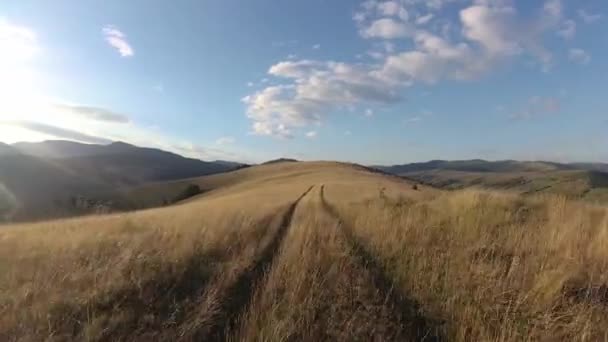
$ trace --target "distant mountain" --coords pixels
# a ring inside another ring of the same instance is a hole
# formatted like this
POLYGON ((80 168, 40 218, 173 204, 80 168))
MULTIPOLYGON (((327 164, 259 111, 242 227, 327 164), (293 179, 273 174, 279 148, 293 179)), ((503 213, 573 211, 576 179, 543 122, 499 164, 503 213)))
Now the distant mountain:
POLYGON ((377 166, 375 167, 389 173, 398 174, 413 172, 435 170, 445 170, 474 172, 519 172, 563 170, 576 169, 576 167, 566 164, 562 164, 550 162, 538 161, 516 161, 512 160, 494 161, 488 161, 477 159, 473 160, 460 160, 456 161, 434 160, 427 162, 388 166, 377 166))
POLYGON ((270 164, 286 162, 298 162, 298 160, 289 158, 280 158, 276 159, 264 162, 263 165, 266 164, 270 164))
POLYGON ((608 202, 608 172, 608 164, 596 163, 574 163, 570 164, 540 161, 515 161, 511 160, 499 161, 470 160, 452 161, 434 160, 430 162, 388 166, 374 166, 380 170, 411 179, 443 189, 460 189, 472 187, 508 190, 525 194, 544 192, 561 194, 569 197, 586 199, 602 202, 608 202))
POLYGON ((19 152, 12 147, 12 146, 2 143, 0 143, 0 156, 10 154, 16 154, 19 152))
POLYGON ((220 160, 214 160, 213 163, 230 167, 237 169, 238 169, 251 166, 251 165, 243 163, 230 161, 220 160))
POLYGON ((0 144, 0 218, 24 220, 67 216, 86 212, 93 207, 97 207, 101 204, 109 207, 123 209, 138 207, 138 203, 127 203, 119 196, 121 188, 140 185, 153 182, 175 180, 218 173, 232 170, 236 167, 230 164, 209 162, 183 157, 174 153, 152 148, 143 148, 120 142, 104 145, 84 144, 66 141, 47 141, 38 143, 19 143, 11 145, 0 144))

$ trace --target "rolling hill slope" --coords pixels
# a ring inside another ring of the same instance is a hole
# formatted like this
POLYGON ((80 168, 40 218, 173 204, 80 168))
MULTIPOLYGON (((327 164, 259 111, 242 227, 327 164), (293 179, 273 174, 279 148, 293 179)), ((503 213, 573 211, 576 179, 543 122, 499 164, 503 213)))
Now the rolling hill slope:
POLYGON ((336 341, 369 340, 392 341, 601 340, 608 326, 608 316, 605 301, 608 217, 607 208, 550 197, 522 197, 512 194, 469 191, 446 192, 420 185, 416 190, 409 181, 371 171, 355 165, 326 162, 303 162, 262 165, 228 173, 201 177, 195 181, 211 190, 174 206, 128 213, 5 226, 0 233, 0 340, 36 340, 273 341, 336 341))

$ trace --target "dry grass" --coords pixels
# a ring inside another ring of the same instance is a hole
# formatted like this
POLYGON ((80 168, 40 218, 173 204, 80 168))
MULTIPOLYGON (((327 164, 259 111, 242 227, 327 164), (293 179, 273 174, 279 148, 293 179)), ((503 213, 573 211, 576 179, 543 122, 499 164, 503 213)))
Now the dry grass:
MULTIPOLYGON (((383 262, 385 270, 391 275, 400 289, 420 302, 428 315, 444 321, 443 333, 449 340, 469 341, 473 340, 496 341, 549 340, 593 341, 606 339, 608 328, 608 248, 608 216, 605 208, 568 201, 561 197, 522 198, 514 195, 486 192, 466 191, 441 195, 429 201, 411 202, 386 198, 359 204, 343 205, 340 210, 361 239, 383 262)), ((334 201, 341 204, 338 193, 334 201)))
POLYGON ((38 341, 43 340, 163 340, 167 341, 216 340, 276 341, 291 340, 424 340, 491 341, 552 340, 594 341, 608 339, 608 214, 605 208, 554 197, 523 197, 492 192, 463 191, 446 193, 421 186, 416 191, 407 182, 336 163, 288 163, 251 168, 211 179, 217 188, 182 205, 133 213, 5 227, 0 231, 0 340, 38 341), (298 204, 293 202, 312 185, 316 186, 298 204))

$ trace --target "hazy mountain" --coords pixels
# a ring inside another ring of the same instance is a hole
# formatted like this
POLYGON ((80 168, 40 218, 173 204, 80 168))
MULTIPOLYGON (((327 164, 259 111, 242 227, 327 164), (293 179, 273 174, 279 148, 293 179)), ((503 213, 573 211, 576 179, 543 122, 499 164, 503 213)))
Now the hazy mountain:
POLYGON ((151 148, 143 148, 120 142, 104 145, 84 144, 66 141, 47 141, 38 143, 19 143, 11 145, 0 144, 0 218, 34 219, 65 216, 84 212, 100 205, 123 208, 137 207, 137 203, 127 203, 119 196, 121 187, 134 186, 154 182, 202 176, 231 170, 236 167, 228 164, 208 162, 184 157, 173 153, 151 148))
POLYGON ((226 166, 229 167, 236 168, 234 169, 241 168, 251 166, 251 165, 243 163, 230 161, 222 160, 215 160, 211 162, 213 163, 226 166))
POLYGON ((569 197, 580 198, 603 202, 608 202, 608 172, 608 164, 596 163, 575 163, 569 164, 541 161, 523 162, 510 160, 500 161, 469 160, 453 161, 435 160, 430 162, 388 166, 376 166, 377 169, 405 177, 440 188, 452 190, 473 187, 507 190, 526 194, 544 192, 561 194, 569 197))
POLYGON ((563 164, 541 161, 516 161, 512 160, 494 161, 488 161, 477 159, 472 160, 460 160, 456 161, 434 160, 426 162, 387 166, 376 166, 376 168, 395 174, 399 174, 413 172, 435 170, 445 170, 475 172, 521 172, 561 170, 576 169, 576 167, 567 164, 563 164))
POLYGON ((15 154, 19 152, 12 147, 12 146, 2 143, 0 143, 0 156, 10 154, 15 154))

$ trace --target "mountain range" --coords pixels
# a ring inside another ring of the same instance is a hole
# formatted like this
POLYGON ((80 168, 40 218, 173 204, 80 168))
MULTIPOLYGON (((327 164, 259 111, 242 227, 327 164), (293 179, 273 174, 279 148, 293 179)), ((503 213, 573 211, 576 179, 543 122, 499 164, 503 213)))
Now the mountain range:
POLYGON ((157 149, 139 147, 118 141, 108 145, 85 144, 68 141, 45 141, 33 143, 0 144, 0 219, 9 220, 38 219, 67 216, 80 213, 85 213, 99 207, 118 207, 126 209, 138 206, 129 202, 120 196, 120 189, 138 186, 145 184, 200 176, 223 172, 242 167, 242 164, 227 162, 209 162, 188 158, 169 152, 157 149))
POLYGON ((608 202, 608 164, 602 163, 561 163, 542 161, 516 161, 512 160, 490 161, 476 159, 453 161, 437 160, 421 163, 415 163, 387 166, 374 166, 379 170, 410 179, 439 188, 451 190, 467 188, 483 188, 505 190, 524 194, 543 193, 554 193, 573 198, 583 199, 598 202, 608 202))

